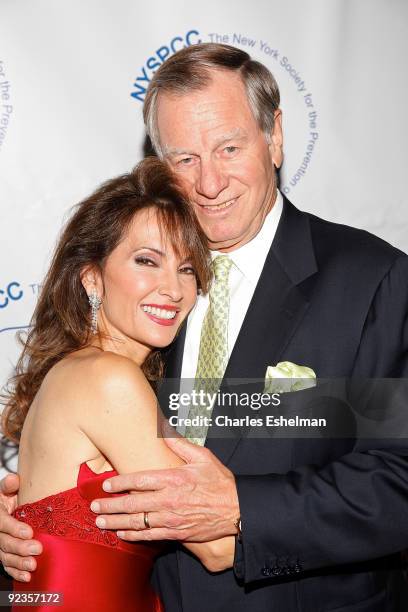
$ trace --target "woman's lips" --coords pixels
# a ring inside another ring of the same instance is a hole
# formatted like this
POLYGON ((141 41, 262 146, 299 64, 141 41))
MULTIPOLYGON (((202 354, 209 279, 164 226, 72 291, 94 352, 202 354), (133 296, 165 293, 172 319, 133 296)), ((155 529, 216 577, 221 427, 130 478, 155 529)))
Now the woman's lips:
POLYGON ((177 317, 179 309, 177 307, 170 305, 144 304, 141 308, 148 318, 149 317, 154 322, 164 326, 171 326, 175 324, 177 317))
POLYGON ((161 325, 166 326, 170 326, 174 325, 177 319, 177 313, 176 316, 172 319, 164 319, 148 313, 146 311, 146 316, 153 321, 161 325))

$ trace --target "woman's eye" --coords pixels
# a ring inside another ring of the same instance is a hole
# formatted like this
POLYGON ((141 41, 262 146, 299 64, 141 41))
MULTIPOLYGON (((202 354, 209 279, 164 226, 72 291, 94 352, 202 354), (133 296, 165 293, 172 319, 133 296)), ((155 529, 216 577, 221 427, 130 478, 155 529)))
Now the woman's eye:
POLYGON ((157 263, 153 260, 147 257, 143 256, 139 256, 135 258, 135 262, 138 264, 143 265, 155 266, 156 264, 157 263))
POLYGON ((194 268, 191 266, 184 266, 182 269, 181 267, 179 271, 184 274, 189 274, 194 275, 196 274, 194 268))

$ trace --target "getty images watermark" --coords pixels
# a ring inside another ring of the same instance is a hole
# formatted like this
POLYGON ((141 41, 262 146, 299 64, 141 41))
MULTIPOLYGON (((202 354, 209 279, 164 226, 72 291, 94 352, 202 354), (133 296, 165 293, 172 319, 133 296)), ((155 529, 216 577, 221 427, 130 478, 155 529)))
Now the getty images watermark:
POLYGON ((280 393, 221 391, 211 392, 193 389, 188 392, 170 393, 168 403, 169 410, 173 412, 169 417, 169 424, 178 430, 188 427, 203 427, 210 428, 214 426, 224 428, 229 428, 299 427, 307 428, 326 427, 327 423, 325 418, 317 418, 303 417, 298 414, 294 414, 290 416, 278 415, 269 413, 270 409, 280 407, 282 401, 280 393), (192 417, 190 411, 200 407, 202 413, 192 417), (216 406, 217 414, 213 411, 216 406), (228 414, 223 411, 228 409, 228 414), (243 410, 247 414, 242 414, 243 410))
MULTIPOLYGON (((176 429, 176 435, 185 433, 185 428, 207 427, 209 437, 227 438, 240 436, 244 437, 323 438, 327 439, 338 438, 379 440, 390 439, 408 439, 408 420, 406 416, 406 399, 408 395, 408 379, 350 378, 287 378, 264 379, 226 379, 222 381, 207 381, 199 387, 198 382, 191 379, 163 379, 158 388, 159 403, 167 418, 171 431, 163 433, 167 438, 176 429)), ((304 374, 310 368, 291 365, 304 374)), ((285 362, 277 368, 283 374, 285 362)))

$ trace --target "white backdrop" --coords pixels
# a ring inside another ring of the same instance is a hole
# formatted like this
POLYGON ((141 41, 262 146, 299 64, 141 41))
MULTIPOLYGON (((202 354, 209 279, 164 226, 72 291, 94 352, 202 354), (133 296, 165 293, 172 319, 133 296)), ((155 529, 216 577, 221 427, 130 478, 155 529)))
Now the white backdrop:
POLYGON ((286 140, 282 183, 284 193, 299 207, 329 219, 368 229, 404 250, 408 250, 407 213, 403 203, 406 189, 408 88, 406 62, 408 47, 407 27, 408 3, 404 0, 256 0, 207 0, 201 4, 179 0, 144 3, 133 0, 34 0, 0 0, 0 386, 5 382, 19 353, 14 338, 16 329, 28 325, 42 278, 60 227, 69 208, 103 180, 130 169, 143 155, 142 101, 145 87, 154 70, 170 54, 185 45, 203 41, 227 42, 244 49, 271 68, 281 88, 286 140))

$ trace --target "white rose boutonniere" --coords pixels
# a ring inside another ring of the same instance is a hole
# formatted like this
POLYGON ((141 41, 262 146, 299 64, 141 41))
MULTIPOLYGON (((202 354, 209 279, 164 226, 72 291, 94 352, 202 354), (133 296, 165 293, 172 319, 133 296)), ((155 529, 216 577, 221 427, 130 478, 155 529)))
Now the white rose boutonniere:
POLYGON ((316 386, 316 375, 313 369, 305 366, 301 366, 288 361, 280 362, 275 366, 268 366, 266 371, 264 393, 272 394, 273 393, 284 393, 303 390, 316 386))

